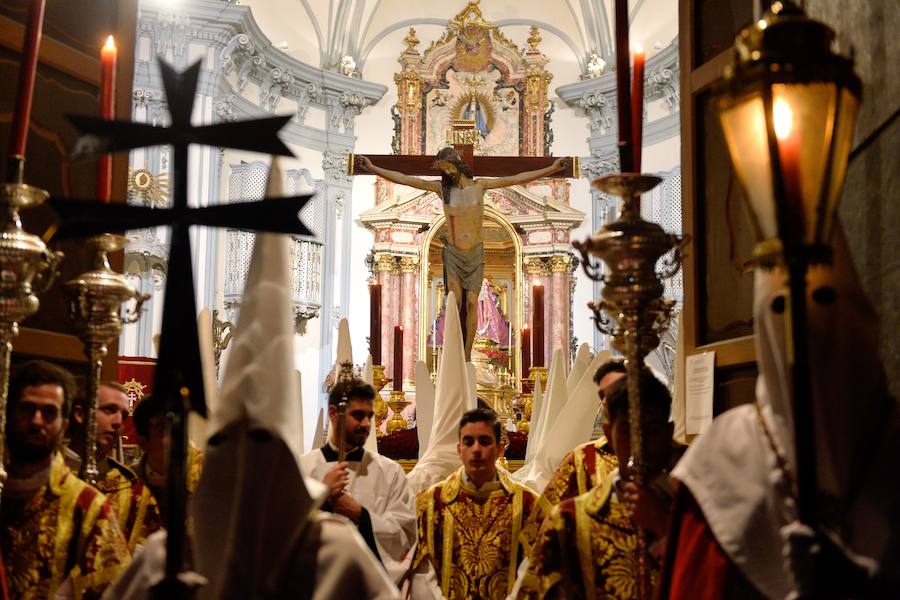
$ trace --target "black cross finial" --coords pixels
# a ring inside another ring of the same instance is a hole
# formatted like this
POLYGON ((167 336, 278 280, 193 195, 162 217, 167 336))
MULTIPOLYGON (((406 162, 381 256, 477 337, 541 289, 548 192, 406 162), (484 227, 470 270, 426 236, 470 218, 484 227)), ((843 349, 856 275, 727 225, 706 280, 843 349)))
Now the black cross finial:
POLYGON ((75 153, 82 154, 115 152, 165 144, 173 146, 172 175, 172 207, 166 209, 118 204, 101 204, 91 200, 53 199, 51 204, 62 220, 56 237, 63 239, 89 236, 105 232, 169 225, 172 231, 160 345, 153 392, 173 403, 180 402, 186 388, 191 409, 206 417, 199 352, 189 230, 190 225, 200 225, 289 234, 312 235, 299 219, 299 212, 312 196, 307 195, 189 209, 187 202, 187 151, 190 144, 216 146, 293 157, 292 151, 277 137, 278 131, 290 120, 290 116, 272 117, 254 120, 195 126, 190 121, 200 70, 200 61, 179 74, 171 65, 159 61, 171 122, 167 128, 128 121, 109 121, 94 117, 74 116, 66 117, 83 133, 75 153))

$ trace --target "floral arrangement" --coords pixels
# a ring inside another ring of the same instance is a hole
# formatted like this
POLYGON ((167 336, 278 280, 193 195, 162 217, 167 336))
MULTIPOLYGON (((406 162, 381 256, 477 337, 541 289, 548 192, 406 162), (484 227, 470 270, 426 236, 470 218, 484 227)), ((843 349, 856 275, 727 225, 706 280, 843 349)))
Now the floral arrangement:
POLYGON ((482 352, 487 358, 489 364, 495 369, 500 369, 501 367, 508 370, 509 369, 510 361, 509 355, 501 350, 497 349, 487 349, 482 352))

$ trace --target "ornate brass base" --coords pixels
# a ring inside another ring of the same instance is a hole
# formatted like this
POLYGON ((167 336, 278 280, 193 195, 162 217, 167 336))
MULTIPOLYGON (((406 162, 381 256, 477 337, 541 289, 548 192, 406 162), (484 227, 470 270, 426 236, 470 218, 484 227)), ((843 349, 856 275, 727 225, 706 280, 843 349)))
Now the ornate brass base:
POLYGON ((536 382, 540 379, 542 390, 546 390, 546 384, 548 376, 548 368, 541 366, 531 366, 528 377, 523 380, 523 391, 527 386, 528 391, 534 393, 536 382))
POLYGON ((528 434, 530 430, 530 420, 532 415, 533 401, 533 394, 524 391, 516 400, 513 405, 520 413, 521 417, 516 423, 517 431, 520 433, 528 434))
POLYGON ((382 428, 388 413, 388 405, 381 396, 381 392, 387 383, 391 382, 391 379, 385 377, 385 367, 382 365, 372 365, 372 374, 373 386, 376 391, 376 396, 374 408, 376 433, 377 438, 383 437, 385 433, 382 428))
POLYGON ((389 405, 394 414, 387 424, 387 431, 389 434, 404 430, 408 428, 408 424, 401 414, 403 409, 412 404, 405 399, 405 392, 401 390, 396 390, 391 392, 390 396, 389 405))

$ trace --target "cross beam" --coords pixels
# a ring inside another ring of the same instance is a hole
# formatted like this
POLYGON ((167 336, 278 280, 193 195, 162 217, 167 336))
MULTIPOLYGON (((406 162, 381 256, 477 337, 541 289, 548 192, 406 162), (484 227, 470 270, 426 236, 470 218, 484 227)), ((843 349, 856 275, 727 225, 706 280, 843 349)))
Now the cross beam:
MULTIPOLYGON (((499 177, 512 175, 525 171, 537 170, 552 165, 557 157, 509 156, 486 156, 474 155, 466 161, 477 177, 499 177)), ((367 154, 366 156, 376 166, 410 175, 439 177, 442 173, 432 166, 436 157, 429 155, 377 155, 367 154)), ((549 176, 549 178, 578 178, 578 157, 573 157, 569 168, 549 176)), ((348 175, 369 174, 358 162, 356 155, 352 155, 348 165, 348 175)), ((461 150, 464 160, 468 157, 461 150)))

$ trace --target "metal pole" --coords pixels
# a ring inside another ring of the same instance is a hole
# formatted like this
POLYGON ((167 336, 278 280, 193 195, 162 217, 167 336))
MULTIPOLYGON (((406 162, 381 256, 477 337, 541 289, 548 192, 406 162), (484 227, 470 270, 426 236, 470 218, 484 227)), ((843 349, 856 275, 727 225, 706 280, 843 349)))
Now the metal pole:
POLYGON ((107 349, 104 343, 94 341, 86 342, 89 358, 90 368, 85 406, 85 458, 80 478, 95 486, 99 478, 99 471, 96 454, 97 450, 97 433, 96 414, 99 407, 99 387, 102 377, 103 359, 107 353, 107 349))
MULTIPOLYGON (((645 477, 641 410, 640 399, 640 373, 643 367, 643 362, 637 338, 638 331, 636 327, 634 330, 627 330, 625 334, 626 342, 626 371, 629 413, 629 434, 630 444, 629 477, 639 487, 643 486, 645 477)), ((638 597, 642 600, 649 600, 652 590, 647 558, 648 550, 645 531, 638 525, 637 530, 638 580, 638 597)))

